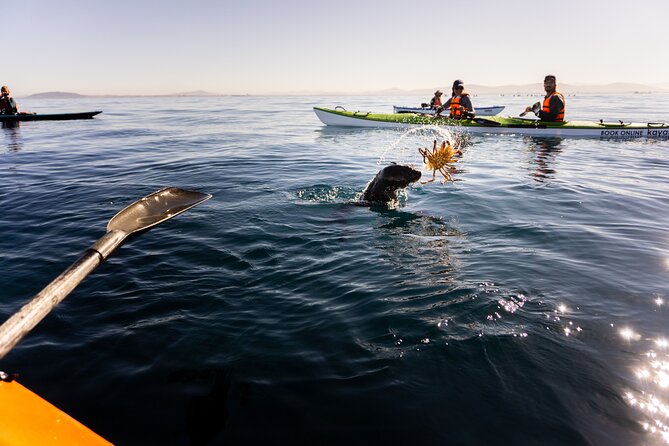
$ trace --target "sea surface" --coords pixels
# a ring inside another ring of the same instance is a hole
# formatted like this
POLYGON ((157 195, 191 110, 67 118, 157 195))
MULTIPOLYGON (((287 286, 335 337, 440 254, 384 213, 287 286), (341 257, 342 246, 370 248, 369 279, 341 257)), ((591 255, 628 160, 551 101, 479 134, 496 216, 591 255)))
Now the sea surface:
MULTIPOLYGON (((107 221, 124 206, 162 187, 173 186, 214 194, 212 199, 128 242, 93 273, 0 362, 0 370, 20 374, 20 382, 118 445, 381 444, 515 445, 660 445, 669 443, 669 141, 644 139, 614 140, 460 134, 431 127, 408 130, 328 128, 318 122, 313 105, 390 113, 393 105, 417 105, 428 97, 238 97, 89 98, 72 100, 19 99, 22 110, 46 113, 104 110, 95 120, 26 123, 0 129, 0 319, 7 319, 105 233, 107 221), (414 164, 429 179, 417 149, 445 139, 457 141, 463 151, 453 182, 416 184, 404 191, 396 205, 368 207, 351 205, 378 170, 391 162, 414 164)), ((567 96, 567 118, 669 122, 669 95, 567 96)), ((541 96, 474 96, 474 105, 506 105, 505 114, 516 114, 541 96)))

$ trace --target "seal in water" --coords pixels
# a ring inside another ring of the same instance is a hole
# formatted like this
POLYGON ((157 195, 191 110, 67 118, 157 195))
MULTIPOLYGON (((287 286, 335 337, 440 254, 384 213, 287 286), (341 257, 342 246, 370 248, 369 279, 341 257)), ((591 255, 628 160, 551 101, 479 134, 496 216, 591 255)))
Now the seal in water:
POLYGON ((363 193, 362 200, 369 202, 378 202, 387 203, 391 201, 397 200, 396 190, 400 188, 405 188, 410 184, 419 180, 421 176, 421 172, 405 165, 399 165, 394 163, 380 170, 374 178, 367 186, 363 193))

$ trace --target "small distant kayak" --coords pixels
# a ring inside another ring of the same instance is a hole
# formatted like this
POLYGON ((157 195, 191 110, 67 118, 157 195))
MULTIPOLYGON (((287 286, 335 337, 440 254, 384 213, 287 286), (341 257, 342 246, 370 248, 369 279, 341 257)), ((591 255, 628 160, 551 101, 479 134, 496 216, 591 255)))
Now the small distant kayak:
POLYGON ((67 120, 90 119, 103 112, 101 111, 94 111, 90 112, 70 113, 46 114, 18 114, 4 115, 0 114, 0 122, 32 121, 41 120, 67 120))
POLYGON ((660 122, 643 123, 591 121, 581 121, 547 122, 534 119, 493 116, 484 118, 476 117, 472 119, 453 120, 445 117, 436 117, 410 113, 400 114, 380 114, 369 112, 352 111, 314 107, 314 111, 320 120, 326 125, 348 127, 385 128, 402 128, 431 125, 464 131, 479 134, 508 134, 542 136, 569 136, 610 138, 669 138, 669 124, 660 122))
MULTIPOLYGON (((413 107, 393 106, 393 113, 410 113, 425 114, 434 115, 436 112, 436 110, 429 107, 413 107)), ((475 111, 477 116, 492 116, 497 115, 503 111, 505 107, 503 106, 494 106, 480 107, 476 106, 475 111)))

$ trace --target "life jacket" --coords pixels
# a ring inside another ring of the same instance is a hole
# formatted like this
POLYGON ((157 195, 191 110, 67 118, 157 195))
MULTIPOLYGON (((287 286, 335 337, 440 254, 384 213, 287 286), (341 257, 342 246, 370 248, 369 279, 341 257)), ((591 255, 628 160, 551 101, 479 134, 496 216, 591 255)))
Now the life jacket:
POLYGON ((437 96, 434 96, 431 101, 430 106, 436 108, 436 107, 440 107, 442 106, 441 97, 437 96))
POLYGON ((452 97, 450 105, 450 118, 455 119, 462 119, 464 111, 471 111, 466 109, 460 103, 461 97, 470 95, 467 93, 462 93, 461 95, 452 97))
POLYGON ((562 102, 562 107, 555 118, 555 122, 560 122, 564 121, 565 107, 565 100, 563 95, 556 91, 549 95, 544 99, 542 107, 542 111, 546 113, 550 113, 550 101, 553 96, 557 95, 562 102))

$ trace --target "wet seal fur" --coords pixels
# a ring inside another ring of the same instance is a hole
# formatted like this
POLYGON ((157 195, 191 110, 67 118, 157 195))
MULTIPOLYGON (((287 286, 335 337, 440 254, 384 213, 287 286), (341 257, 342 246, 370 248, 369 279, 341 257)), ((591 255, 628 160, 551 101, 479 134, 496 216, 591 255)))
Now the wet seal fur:
POLYGON ((387 203, 397 200, 397 189, 404 188, 410 184, 419 180, 421 176, 421 172, 409 166, 403 165, 399 165, 394 163, 381 169, 364 190, 362 197, 363 201, 371 203, 387 203))

